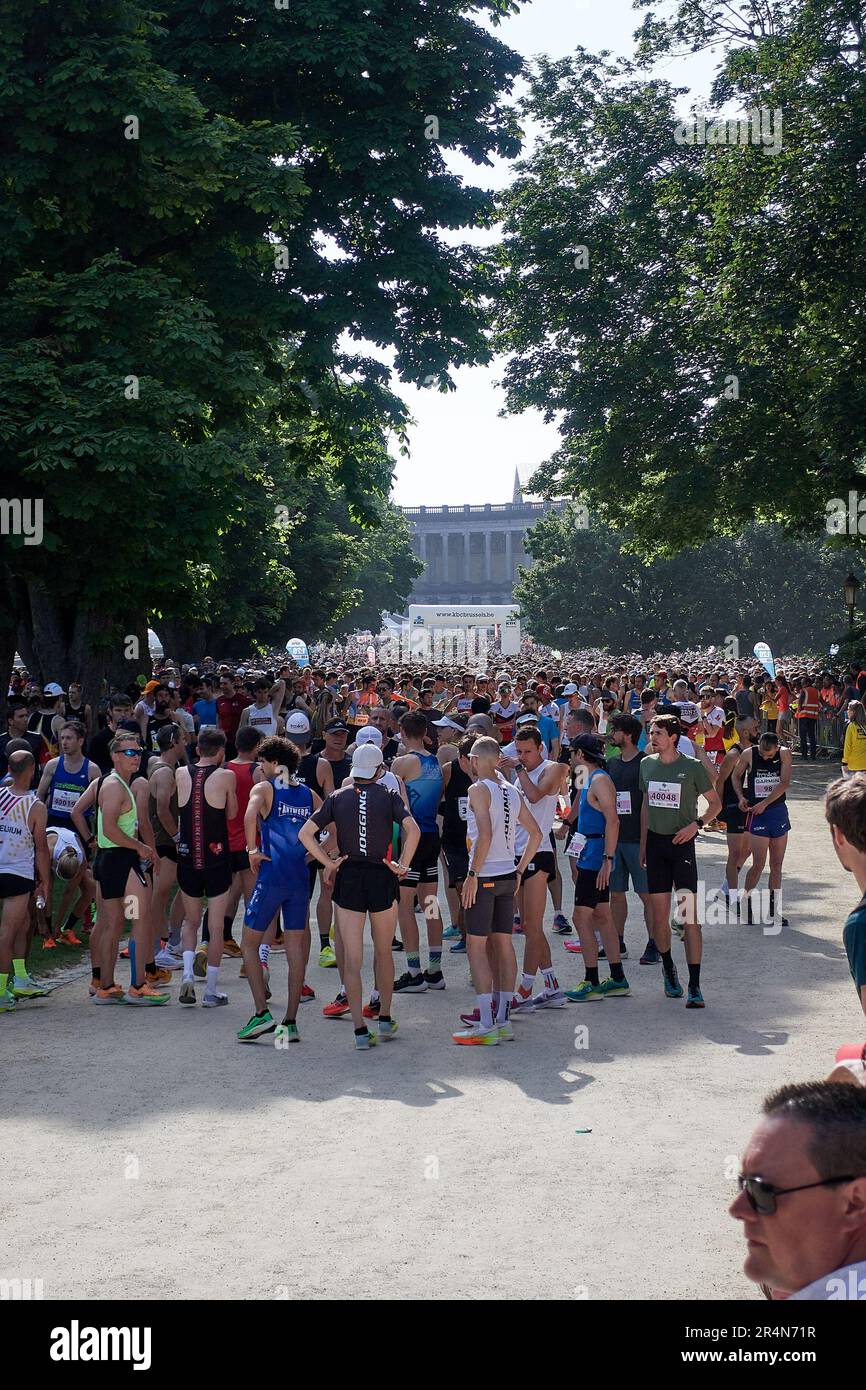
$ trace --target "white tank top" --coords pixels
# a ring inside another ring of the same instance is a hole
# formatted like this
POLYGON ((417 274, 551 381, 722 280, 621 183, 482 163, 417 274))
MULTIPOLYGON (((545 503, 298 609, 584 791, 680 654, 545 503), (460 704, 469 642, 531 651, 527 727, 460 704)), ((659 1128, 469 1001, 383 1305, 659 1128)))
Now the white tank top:
MULTIPOLYGON (((533 804, 526 799, 518 781, 517 789, 528 810, 541 830, 542 840, 539 848, 541 852, 550 850, 549 839, 557 809, 558 793, 544 795, 541 800, 533 804)), ((556 764, 548 760, 539 764, 537 768, 527 774, 532 783, 537 787, 546 770, 556 764)), ((516 852, 518 856, 522 855, 528 840, 527 832, 518 823, 516 846, 516 852)))
POLYGON ((83 865, 85 856, 78 836, 74 831, 61 827, 49 827, 49 834, 56 836, 51 853, 52 868, 55 869, 64 850, 71 847, 76 851, 79 866, 83 865))
POLYGON ((37 799, 37 792, 15 793, 10 787, 0 787, 0 874, 11 874, 27 879, 35 879, 35 854, 34 841, 28 822, 31 809, 37 799))
MULTIPOLYGON (((519 794, 508 782, 484 779, 478 784, 486 787, 490 795, 490 805, 489 809, 492 831, 490 848, 484 864, 473 864, 479 877, 503 875, 514 872, 516 857, 516 835, 521 802, 519 794)), ((469 799, 467 809, 467 827, 470 847, 474 848, 478 838, 477 822, 469 799)))
POLYGON ((270 702, 260 709, 253 704, 248 707, 248 722, 249 726, 259 731, 263 736, 268 737, 276 735, 277 729, 277 720, 270 702))

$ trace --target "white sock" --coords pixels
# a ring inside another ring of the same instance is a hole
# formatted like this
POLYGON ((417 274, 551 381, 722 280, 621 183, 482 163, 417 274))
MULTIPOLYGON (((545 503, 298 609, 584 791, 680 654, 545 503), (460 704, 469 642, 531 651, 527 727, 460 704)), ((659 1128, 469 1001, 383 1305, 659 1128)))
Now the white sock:
POLYGON ((261 944, 259 947, 259 957, 263 966, 268 966, 270 947, 268 944, 261 944))
POLYGON ((214 996, 217 992, 217 984, 219 973, 219 967, 208 965, 206 975, 206 993, 214 996))
POLYGON ((492 1028, 493 1024, 493 1003, 494 997, 492 993, 486 994, 478 994, 477 999, 480 1016, 481 1027, 488 1030, 492 1028))
POLYGON ((551 990, 556 990, 558 987, 558 981, 555 970, 552 966, 546 968, 542 967, 542 974, 544 979, 545 987, 551 990))
POLYGON ((507 1021, 510 1004, 512 995, 509 993, 497 991, 495 995, 495 1018, 497 1023, 501 1025, 507 1021))
POLYGON ((182 974, 184 982, 185 981, 194 979, 193 969, 193 965, 195 957, 195 950, 183 950, 183 967, 182 974))
POLYGON ((521 978, 521 988, 524 993, 531 991, 534 981, 535 976, 526 973, 522 973, 521 978))

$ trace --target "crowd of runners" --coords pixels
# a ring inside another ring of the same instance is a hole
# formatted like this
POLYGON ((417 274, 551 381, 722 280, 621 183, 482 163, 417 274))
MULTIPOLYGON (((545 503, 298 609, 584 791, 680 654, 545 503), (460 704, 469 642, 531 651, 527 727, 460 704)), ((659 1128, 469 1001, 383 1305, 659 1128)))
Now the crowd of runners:
MULTIPOLYGON (((0 752, 0 1013, 50 992, 33 974, 33 959, 62 943, 89 948, 93 1005, 165 1006, 177 971, 179 1005, 217 1008, 228 1001, 219 983, 224 957, 240 957, 253 1014, 236 1036, 244 1044, 271 1034, 278 1046, 297 1041, 300 1006, 316 999, 306 980, 315 918, 319 965, 336 971, 335 995, 322 1009, 328 1019, 350 1018, 359 1051, 397 1034, 394 999, 447 988, 442 954, 467 957, 476 1006, 453 1021, 454 1044, 490 1046, 513 1040, 521 1015, 629 996, 628 892, 639 905, 640 966, 656 968, 660 995, 703 1009, 702 924, 711 912, 773 933, 783 929, 783 866, 790 824, 787 798, 794 758, 815 759, 817 720, 830 700, 845 713, 842 777, 828 792, 827 809, 839 858, 866 890, 866 672, 765 671, 733 663, 586 668, 558 659, 539 668, 526 653, 472 671, 384 669, 344 650, 341 662, 303 668, 160 664, 153 678, 90 704, 79 686, 33 685, 22 670, 13 673, 0 752), (709 891, 698 870, 698 842, 714 835, 726 838, 724 880, 709 891), (271 1010, 269 957, 277 949, 287 956, 289 998, 282 1018, 271 1010), (559 936, 584 977, 566 990, 551 951, 559 936), (373 940, 373 988, 361 985, 366 918, 373 940), (674 958, 673 936, 684 943, 685 982, 674 958), (128 956, 128 983, 119 983, 118 956, 128 956), (550 937, 543 929, 549 895, 553 912, 550 937)), ((859 997, 866 1007, 866 911, 861 903, 845 940, 859 997)))

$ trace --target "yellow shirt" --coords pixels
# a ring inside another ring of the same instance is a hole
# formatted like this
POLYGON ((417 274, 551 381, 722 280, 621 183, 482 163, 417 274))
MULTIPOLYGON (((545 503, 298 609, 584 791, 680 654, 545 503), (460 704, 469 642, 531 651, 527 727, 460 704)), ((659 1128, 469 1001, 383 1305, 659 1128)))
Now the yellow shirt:
POLYGON ((850 771, 866 771, 866 734, 853 722, 847 725, 842 762, 850 771))

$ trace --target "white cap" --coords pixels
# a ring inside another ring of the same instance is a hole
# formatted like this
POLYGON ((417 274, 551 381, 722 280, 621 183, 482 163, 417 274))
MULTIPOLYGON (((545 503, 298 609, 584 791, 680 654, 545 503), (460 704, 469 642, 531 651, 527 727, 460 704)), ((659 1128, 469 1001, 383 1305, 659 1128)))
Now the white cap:
POLYGON ((311 730, 310 722, 306 714, 301 711, 295 711, 286 718, 286 736, 293 741, 306 741, 309 737, 311 730))
POLYGON ((374 726, 370 725, 366 725, 359 729, 356 736, 356 747, 366 744, 375 744, 377 748, 382 748, 382 734, 380 730, 374 726))
POLYGON ((368 742, 357 747, 353 755, 351 768, 352 778, 370 779, 374 777, 379 767, 383 765, 383 758, 381 750, 374 745, 368 742))
POLYGON ((43 687, 43 693, 46 695, 56 697, 61 696, 65 693, 61 686, 54 682, 50 682, 43 687))
POLYGON ((576 684, 571 682, 565 685, 564 684, 562 691, 563 695, 568 696, 579 693, 579 689, 576 684))

